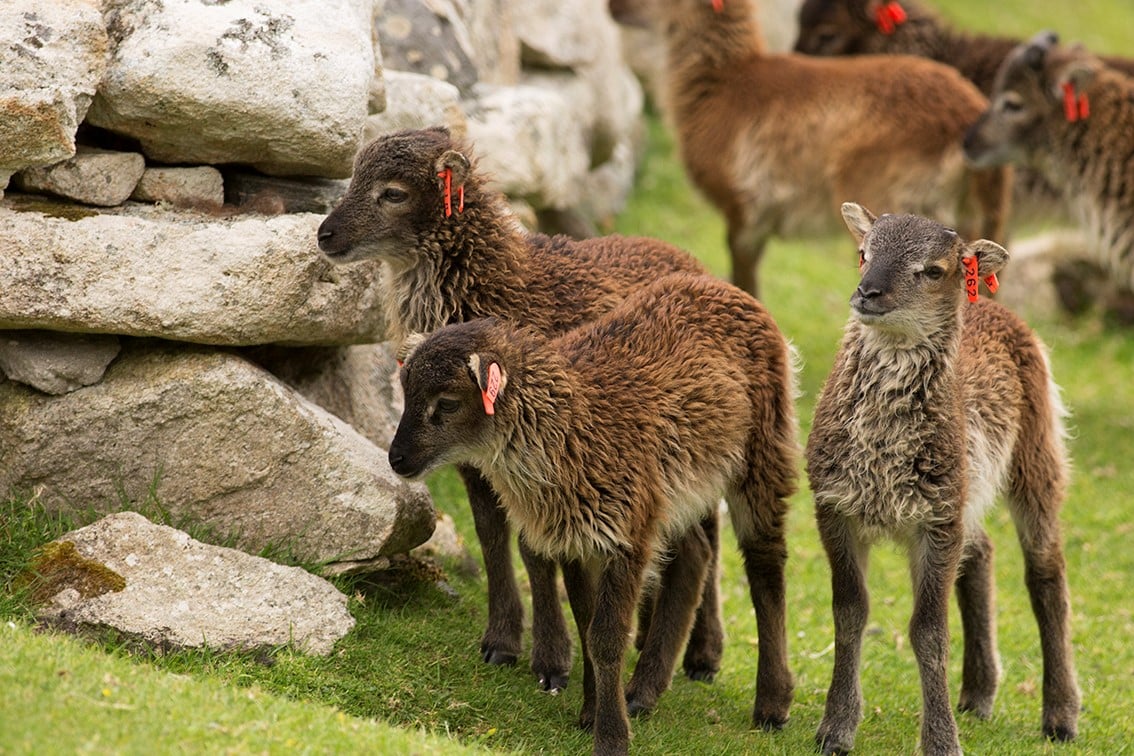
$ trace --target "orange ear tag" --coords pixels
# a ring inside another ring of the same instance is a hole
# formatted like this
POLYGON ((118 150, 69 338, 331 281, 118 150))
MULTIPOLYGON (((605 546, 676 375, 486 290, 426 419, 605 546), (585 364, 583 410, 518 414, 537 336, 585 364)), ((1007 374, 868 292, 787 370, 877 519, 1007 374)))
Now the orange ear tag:
POLYGON ((964 269, 964 280, 966 293, 970 302, 975 302, 978 297, 978 291, 979 281, 978 272, 979 262, 976 257, 963 257, 962 262, 964 269))
POLYGON ((488 368, 487 385, 482 391, 482 398, 486 415, 494 415, 494 403, 499 394, 501 383, 501 374, 500 369, 497 363, 491 363, 488 368))
POLYGON ((983 279, 987 287, 991 293, 995 294, 999 287, 998 278, 997 280, 996 274, 990 274, 983 279))

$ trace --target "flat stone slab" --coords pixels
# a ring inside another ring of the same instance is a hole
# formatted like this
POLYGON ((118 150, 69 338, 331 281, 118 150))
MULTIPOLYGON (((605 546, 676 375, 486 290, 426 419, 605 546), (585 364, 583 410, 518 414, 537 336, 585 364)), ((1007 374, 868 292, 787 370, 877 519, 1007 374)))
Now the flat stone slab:
POLYGON ((253 651, 289 646, 311 654, 324 655, 356 624, 347 607, 347 597, 329 582, 298 567, 288 567, 233 549, 204 544, 173 528, 154 524, 135 512, 121 512, 64 535, 53 544, 67 548, 45 549, 46 558, 37 567, 58 590, 41 612, 41 620, 71 632, 86 633, 112 629, 164 651, 186 648, 253 651), (100 590, 84 573, 93 570, 120 580, 105 580, 100 590))

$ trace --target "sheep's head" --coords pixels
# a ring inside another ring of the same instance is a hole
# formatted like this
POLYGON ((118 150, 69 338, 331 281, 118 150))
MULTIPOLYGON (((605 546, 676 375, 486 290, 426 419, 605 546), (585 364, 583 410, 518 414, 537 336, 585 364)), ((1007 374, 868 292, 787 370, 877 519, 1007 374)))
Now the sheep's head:
POLYGON ((966 134, 963 145, 966 157, 974 166, 985 167, 1010 163, 1024 165, 1035 163, 1049 148, 1060 123, 1084 120, 1090 113, 1084 92, 1101 64, 1083 49, 1060 47, 1055 32, 1042 32, 1014 49, 1005 59, 998 70, 988 108, 966 134))
POLYGON ((923 17, 923 11, 904 0, 805 0, 799 11, 799 31, 794 50, 803 54, 829 56, 897 52, 894 42, 912 16, 923 17))
POLYGON ((877 218, 860 204, 843 203, 842 213, 848 228, 858 244, 861 273, 860 283, 850 300, 853 314, 861 323, 904 340, 921 341, 953 320, 966 292, 966 260, 976 260, 975 269, 968 275, 986 279, 1000 272, 1009 257, 1002 246, 987 240, 966 242, 954 231, 932 220, 916 215, 883 215, 877 218))
POLYGON ((494 426, 499 402, 503 399, 509 376, 497 345, 502 343, 504 327, 493 319, 483 319, 444 327, 427 337, 412 336, 402 348, 400 377, 404 396, 404 411, 389 451, 389 461, 394 472, 405 477, 416 478, 439 466, 449 463, 482 464, 494 456, 494 426))
POLYGON ((411 264, 424 239, 434 234, 447 219, 445 202, 447 185, 451 199, 450 216, 472 174, 470 159, 454 147, 447 128, 436 127, 427 129, 399 131, 379 137, 364 147, 356 157, 352 179, 344 197, 318 228, 319 248, 334 262, 345 262, 377 258, 396 264, 411 264))

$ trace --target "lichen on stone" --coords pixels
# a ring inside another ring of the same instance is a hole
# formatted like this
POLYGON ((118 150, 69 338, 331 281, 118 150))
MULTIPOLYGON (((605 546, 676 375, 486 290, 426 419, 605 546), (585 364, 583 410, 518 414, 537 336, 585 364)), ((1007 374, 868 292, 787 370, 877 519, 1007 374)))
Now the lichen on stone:
POLYGON ((107 593, 121 591, 127 586, 125 578, 102 563, 82 556, 72 541, 53 541, 40 548, 28 566, 16 580, 16 588, 29 588, 31 600, 37 604, 44 604, 65 589, 74 589, 84 600, 107 593))

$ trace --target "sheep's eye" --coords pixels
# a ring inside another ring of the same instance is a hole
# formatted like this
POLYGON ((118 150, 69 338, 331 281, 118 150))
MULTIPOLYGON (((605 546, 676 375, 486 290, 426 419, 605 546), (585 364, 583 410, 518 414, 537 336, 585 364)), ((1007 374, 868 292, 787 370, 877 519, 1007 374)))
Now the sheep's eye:
POLYGON ((931 280, 940 280, 945 275, 945 271, 941 266, 933 265, 924 269, 921 273, 931 280))
POLYGON ((396 187, 388 187, 381 193, 380 197, 381 201, 395 204, 403 202, 407 200, 409 196, 408 192, 396 187))
POLYGON ((458 400, 450 398, 443 397, 438 399, 437 404, 437 410, 442 413, 452 413, 457 411, 460 407, 460 403, 458 400))
POLYGON ((1018 96, 1012 95, 1006 95, 1001 100, 1000 104, 1003 111, 1014 113, 1023 110, 1024 105, 1022 101, 1018 96))

